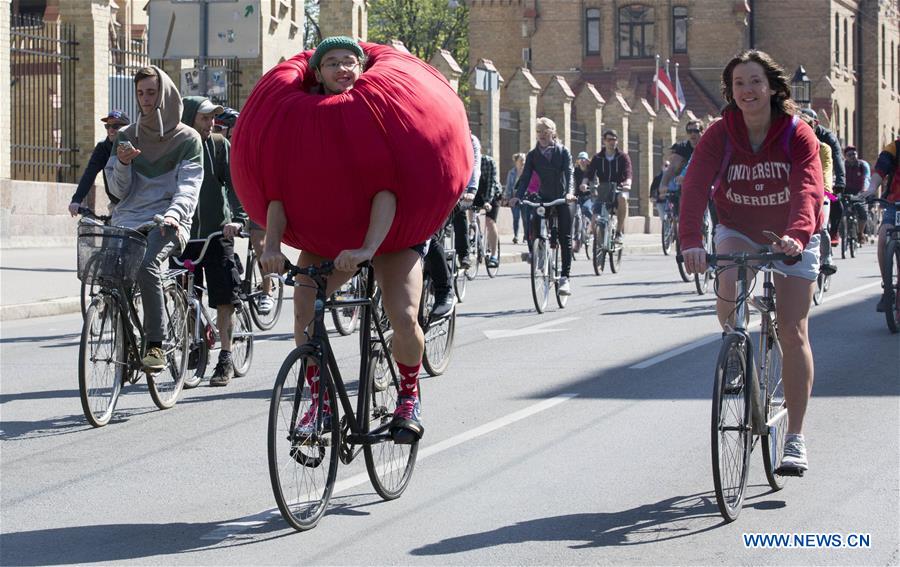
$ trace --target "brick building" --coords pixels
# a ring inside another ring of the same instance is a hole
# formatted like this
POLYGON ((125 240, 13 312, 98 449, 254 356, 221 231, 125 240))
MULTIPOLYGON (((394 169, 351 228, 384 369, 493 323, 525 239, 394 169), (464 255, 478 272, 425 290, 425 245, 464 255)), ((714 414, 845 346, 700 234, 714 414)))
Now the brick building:
POLYGON ((721 102, 719 81, 723 65, 737 52, 751 46, 768 52, 791 73, 802 64, 811 80, 811 104, 846 143, 859 145, 864 156, 870 158, 900 130, 900 37, 897 0, 502 0, 472 0, 470 7, 470 60, 490 59, 503 77, 512 76, 517 68, 526 67, 543 88, 554 75, 563 76, 578 94, 585 83, 592 83, 607 101, 619 91, 631 107, 638 107, 641 98, 653 101, 652 81, 656 54, 673 62, 678 62, 688 108, 699 116, 716 115, 721 102))

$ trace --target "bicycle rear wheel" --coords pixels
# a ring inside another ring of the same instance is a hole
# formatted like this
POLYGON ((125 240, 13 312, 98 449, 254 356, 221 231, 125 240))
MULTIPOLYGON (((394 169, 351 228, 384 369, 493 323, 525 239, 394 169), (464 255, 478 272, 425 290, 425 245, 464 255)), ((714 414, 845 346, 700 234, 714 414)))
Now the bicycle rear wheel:
POLYGON ((550 290, 549 268, 549 254, 547 242, 544 238, 539 237, 534 239, 532 247, 533 251, 530 272, 531 285, 534 304, 538 313, 543 313, 546 308, 548 302, 550 290))
POLYGON ((780 490, 785 485, 785 478, 774 473, 781 465, 787 427, 787 410, 784 395, 784 387, 782 381, 782 352, 776 334, 770 330, 764 335, 760 334, 760 346, 763 351, 763 356, 762 360, 765 366, 760 376, 764 390, 761 394, 764 405, 767 422, 767 434, 762 436, 761 441, 765 473, 770 486, 774 490, 780 490))
POLYGON ((670 215, 666 214, 662 219, 661 238, 662 250, 665 255, 669 255, 673 237, 673 228, 674 224, 670 215))
POLYGON ((857 236, 855 227, 851 227, 848 231, 848 246, 851 258, 855 258, 858 245, 856 237, 857 236))
POLYGON ((846 259, 847 252, 848 246, 848 223, 846 213, 842 218, 840 222, 839 231, 840 240, 841 256, 842 259, 846 259))
POLYGON ((201 321, 200 331, 201 335, 195 344, 194 340, 195 318, 202 317, 193 306, 189 309, 188 326, 188 335, 190 344, 187 368, 190 374, 185 378, 184 389, 192 389, 198 386, 204 377, 209 360, 209 343, 206 336, 207 325, 201 321))
POLYGON ((259 329, 264 331, 272 329, 278 320, 282 308, 284 291, 284 283, 278 278, 264 276, 257 257, 254 255, 250 266, 246 267, 250 272, 252 297, 250 301, 250 314, 253 321, 259 329), (262 283, 265 278, 271 281, 271 295, 274 305, 267 313, 260 312, 258 302, 261 295, 255 295, 262 292, 262 283))
POLYGON ((89 423, 95 427, 102 427, 108 423, 114 411, 123 383, 127 367, 126 344, 120 310, 114 299, 107 296, 100 296, 89 304, 83 324, 79 353, 79 390, 82 409, 89 423))
POLYGON ((161 410, 173 407, 176 403, 184 385, 189 354, 188 321, 188 313, 184 293, 174 281, 164 283, 164 308, 165 336, 162 347, 166 358, 166 368, 159 373, 147 375, 149 392, 156 406, 161 410))
POLYGON ((884 293, 888 295, 889 303, 885 310, 886 323, 891 333, 897 333, 900 326, 900 247, 895 243, 890 244, 884 255, 884 268, 885 272, 884 293))
POLYGON ((586 258, 586 259, 591 260, 593 256, 594 248, 594 237, 590 227, 590 223, 588 219, 585 219, 583 226, 583 246, 586 258))
POLYGON ((311 345, 303 345, 292 350, 279 370, 270 402, 267 446, 270 481, 278 507, 284 519, 294 528, 301 531, 315 527, 327 508, 334 486, 338 465, 340 440, 338 411, 339 405, 332 379, 311 345), (317 387, 319 392, 324 391, 324 396, 314 396, 306 376, 308 366, 318 367, 321 372, 317 387), (313 424, 312 431, 298 431, 298 426, 303 419, 313 424), (326 418, 323 408, 325 399, 330 400, 330 420, 326 418))
MULTIPOLYGON (((335 327, 341 336, 347 336, 353 333, 357 329, 359 322, 360 306, 353 307, 337 306, 332 309, 332 316, 335 327)), ((349 282, 339 290, 332 296, 334 300, 357 299, 360 297, 360 291, 359 274, 352 276, 349 282)))
POLYGON ((423 329, 425 342, 422 361, 423 367, 430 376, 437 376, 443 374, 449 365, 451 352, 455 335, 455 329, 456 309, 452 309, 449 315, 443 317, 436 321, 429 321, 434 302, 434 296, 431 277, 426 275, 423 285, 423 295, 420 305, 420 324, 423 329))
POLYGON ((370 381, 369 394, 366 398, 364 408, 365 419, 362 425, 365 433, 379 437, 378 442, 365 444, 363 448, 368 476, 376 492, 385 500, 396 499, 404 492, 412 476, 417 456, 419 441, 408 444, 395 444, 389 436, 390 425, 399 394, 398 383, 391 374, 389 367, 393 362, 391 354, 379 348, 375 348, 369 361, 368 380, 370 381))
POLYGON ((479 271, 483 256, 483 251, 481 248, 481 238, 480 227, 476 217, 469 225, 468 244, 469 242, 469 252, 471 260, 470 266, 464 270, 465 278, 470 281, 475 279, 479 271))
POLYGON ((246 375, 249 370, 252 361, 254 349, 254 339, 251 321, 246 304, 242 304, 235 311, 232 317, 232 359, 235 376, 241 377, 246 375))
POLYGON ((720 351, 716 368, 713 395, 711 431, 711 446, 712 468, 717 504, 721 514, 727 522, 734 521, 740 513, 748 475, 752 436, 750 421, 751 399, 749 383, 750 377, 747 367, 749 345, 741 335, 729 334, 724 339, 720 351))

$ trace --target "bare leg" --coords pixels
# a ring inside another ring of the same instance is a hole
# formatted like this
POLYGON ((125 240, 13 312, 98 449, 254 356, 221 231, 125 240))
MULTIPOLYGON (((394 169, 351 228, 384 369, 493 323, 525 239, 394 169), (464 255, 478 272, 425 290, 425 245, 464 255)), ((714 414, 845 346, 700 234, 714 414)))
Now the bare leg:
POLYGON ((418 323, 418 311, 422 288, 422 272, 419 254, 410 248, 398 252, 377 256, 373 262, 376 278, 381 289, 384 308, 394 331, 392 342, 393 355, 397 362, 409 366, 420 365, 424 348, 424 335, 418 323))
POLYGON ((487 237, 487 250, 489 256, 497 256, 497 246, 498 236, 497 227, 495 221, 490 218, 486 218, 485 228, 487 237))
POLYGON ((808 315, 814 289, 815 282, 801 278, 776 275, 775 280, 777 301, 776 306, 778 322, 779 339, 783 352, 783 366, 782 371, 786 405, 788 410, 788 434, 801 434, 804 417, 814 381, 814 364, 808 334, 808 315))
POLYGON ((223 351, 232 351, 232 316, 234 312, 234 307, 231 303, 217 306, 217 317, 216 324, 219 330, 220 335, 221 347, 223 351))
MULTIPOLYGON (((295 278, 296 284, 294 291, 294 336, 296 347, 308 342, 307 331, 311 337, 313 330, 312 325, 314 317, 314 305, 316 294, 316 286, 313 280, 306 276, 300 275, 295 278)), ((352 277, 353 273, 335 271, 328 277, 326 294, 330 296, 333 292, 339 288, 352 277)), ((301 251, 297 264, 300 268, 321 263, 327 259, 305 251, 301 251)))
MULTIPOLYGON (((265 231, 263 230, 259 230, 251 229, 249 238, 251 246, 258 258, 262 256, 263 250, 265 231)), ((263 278, 261 285, 261 290, 266 294, 271 295, 273 283, 271 278, 263 278)), ((251 269, 248 265, 245 269, 251 269)))

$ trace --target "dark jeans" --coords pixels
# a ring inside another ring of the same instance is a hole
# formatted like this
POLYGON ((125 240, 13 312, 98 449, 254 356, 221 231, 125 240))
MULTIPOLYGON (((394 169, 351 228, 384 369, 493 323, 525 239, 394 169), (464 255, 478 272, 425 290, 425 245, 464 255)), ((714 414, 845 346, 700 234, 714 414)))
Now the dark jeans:
POLYGON ((435 293, 436 295, 450 291, 451 287, 449 266, 447 265, 445 252, 442 240, 444 240, 436 235, 432 235, 430 245, 424 259, 425 268, 431 276, 435 293))
MULTIPOLYGON (((557 220, 556 227, 551 230, 550 239, 551 245, 555 245, 558 241, 561 245, 562 251, 562 263, 561 276, 568 277, 570 273, 571 262, 572 258, 572 218, 570 205, 563 204, 552 207, 556 212, 557 220)), ((531 234, 535 235, 539 234, 541 217, 532 213, 531 218, 531 234)))
POLYGON ((521 205, 517 204, 511 207, 513 226, 514 238, 518 238, 520 221, 520 217, 522 216, 521 205))
POLYGON ((469 254, 468 227, 467 209, 454 210, 452 219, 455 235, 455 245, 458 258, 464 257, 469 254))

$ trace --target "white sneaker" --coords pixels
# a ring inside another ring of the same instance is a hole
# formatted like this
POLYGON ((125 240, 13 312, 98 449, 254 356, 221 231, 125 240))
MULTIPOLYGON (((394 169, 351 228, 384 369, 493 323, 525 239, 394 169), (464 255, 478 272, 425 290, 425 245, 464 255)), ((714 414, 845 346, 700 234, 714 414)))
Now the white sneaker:
POLYGON ((561 277, 559 281, 559 286, 558 290, 560 295, 569 296, 571 295, 571 291, 569 282, 567 277, 561 277))
POLYGON ((785 438, 785 444, 781 467, 783 469, 791 469, 797 471, 804 471, 808 470, 808 464, 805 445, 805 441, 803 435, 793 434, 788 434, 785 438))

